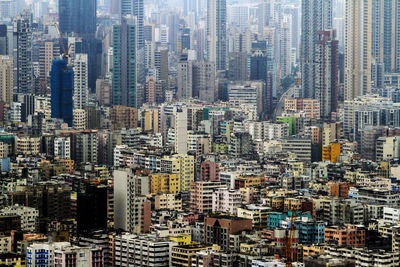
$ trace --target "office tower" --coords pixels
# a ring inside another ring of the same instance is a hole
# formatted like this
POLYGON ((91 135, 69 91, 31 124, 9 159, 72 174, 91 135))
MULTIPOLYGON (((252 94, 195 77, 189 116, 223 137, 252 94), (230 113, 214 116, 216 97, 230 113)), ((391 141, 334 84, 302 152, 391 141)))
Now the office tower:
POLYGON ((302 0, 302 24, 301 47, 301 57, 300 57, 302 85, 302 97, 307 98, 314 98, 315 94, 314 85, 314 68, 313 59, 315 51, 315 45, 318 35, 318 31, 332 28, 332 0, 302 0))
POLYGON ((314 57, 315 67, 315 98, 320 100, 321 113, 320 113, 322 118, 329 118, 330 114, 337 109, 338 95, 338 74, 338 42, 335 37, 335 31, 332 30, 318 31, 318 39, 315 45, 315 53, 314 57))
POLYGON ((398 0, 374 0, 372 3, 372 46, 371 50, 372 54, 372 60, 377 64, 384 64, 384 68, 385 72, 400 72, 400 55, 399 51, 400 45, 399 39, 400 35, 399 26, 400 28, 400 7, 399 9, 400 1, 398 0))
POLYGON ((5 103, 11 105, 13 97, 13 60, 11 57, 5 56, 0 56, 0 100, 5 103))
POLYGON ((72 67, 67 65, 66 60, 62 59, 57 60, 53 60, 50 76, 51 88, 51 114, 52 118, 59 118, 64 120, 72 128, 73 112, 73 97, 74 75, 72 67))
POLYGON ((7 55, 9 51, 8 46, 7 29, 7 25, 3 24, 0 24, 0 55, 7 55))
POLYGON ((191 32, 190 28, 184 28, 181 33, 180 40, 181 51, 182 50, 187 50, 191 49, 191 32))
POLYGON ((29 14, 24 14, 23 16, 19 16, 14 19, 13 24, 13 42, 14 48, 13 52, 14 66, 14 91, 17 93, 32 93, 33 87, 33 76, 32 53, 32 33, 31 20, 29 14))
POLYGON ((59 27, 61 33, 75 33, 80 35, 83 34, 94 34, 96 31, 96 12, 97 8, 96 4, 96 0, 59 0, 59 27))
POLYGON ((291 40, 292 35, 291 28, 291 17, 289 16, 285 16, 285 20, 281 22, 280 35, 280 54, 279 52, 280 58, 280 78, 282 79, 291 74, 291 69, 292 65, 291 60, 292 47, 291 40))
POLYGON ((151 202, 144 196, 140 196, 140 192, 138 190, 137 179, 131 170, 114 170, 114 227, 117 229, 121 229, 133 233, 148 232, 151 224, 151 202))
POLYGON ((75 54, 75 57, 73 61, 74 79, 74 94, 73 98, 74 102, 74 109, 84 109, 88 104, 88 97, 89 99, 88 92, 88 54, 75 54))
POLYGON ((121 25, 113 25, 113 67, 112 90, 112 105, 120 105, 132 107, 137 107, 137 66, 136 62, 137 40, 137 29, 135 21, 132 16, 127 16, 122 19, 121 25))
POLYGON ((250 58, 250 80, 259 81, 263 81, 264 87, 262 97, 262 105, 266 114, 271 114, 273 109, 273 105, 272 101, 273 95, 273 80, 274 72, 272 55, 271 48, 267 45, 267 41, 259 41, 252 44, 252 50, 250 58))
POLYGON ((208 61, 216 63, 216 70, 226 70, 227 50, 226 21, 226 0, 208 0, 207 11, 207 55, 208 61))
POLYGON ((138 50, 144 47, 144 33, 143 29, 144 25, 144 4, 143 0, 120 0, 121 2, 121 17, 125 16, 126 15, 131 15, 136 17, 137 22, 136 26, 137 34, 137 48, 138 50))
POLYGON ((248 60, 247 53, 245 52, 233 52, 229 53, 229 69, 228 67, 229 73, 228 71, 229 80, 236 81, 240 81, 247 80, 248 75, 248 60))
POLYGON ((345 23, 345 45, 344 49, 345 61, 344 73, 345 77, 344 84, 344 95, 346 100, 351 100, 359 96, 369 93, 371 90, 371 53, 372 9, 372 0, 347 0, 345 3, 346 12, 345 23))

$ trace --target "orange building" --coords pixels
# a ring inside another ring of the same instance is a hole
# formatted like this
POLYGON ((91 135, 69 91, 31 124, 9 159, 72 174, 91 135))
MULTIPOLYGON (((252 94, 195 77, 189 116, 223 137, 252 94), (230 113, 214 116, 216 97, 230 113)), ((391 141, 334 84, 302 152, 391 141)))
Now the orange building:
POLYGON ((129 129, 132 128, 136 128, 138 125, 138 110, 132 107, 120 106, 114 106, 111 111, 111 117, 112 129, 115 130, 119 130, 123 128, 129 129))
POLYGON ((335 227, 325 228, 325 243, 334 243, 339 246, 343 246, 364 247, 365 245, 365 239, 366 231, 364 227, 362 226, 351 225, 347 225, 342 227, 335 227))
POLYGON ((325 161, 331 161, 332 163, 336 163, 341 153, 341 144, 339 143, 331 143, 331 144, 327 146, 323 146, 322 151, 322 160, 325 161))
POLYGON ((339 197, 348 197, 349 188, 354 186, 346 182, 329 182, 328 184, 329 188, 329 192, 330 196, 339 197))

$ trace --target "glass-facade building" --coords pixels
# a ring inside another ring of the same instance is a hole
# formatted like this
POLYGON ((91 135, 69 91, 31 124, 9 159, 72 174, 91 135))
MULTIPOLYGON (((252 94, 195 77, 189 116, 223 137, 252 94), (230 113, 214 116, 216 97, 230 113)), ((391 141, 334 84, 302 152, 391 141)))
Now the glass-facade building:
POLYGON ((136 94, 137 90, 137 61, 136 63, 137 40, 136 25, 133 17, 123 17, 121 25, 113 25, 113 37, 112 41, 113 49, 113 67, 112 90, 112 105, 120 105, 132 107, 137 107, 137 98, 136 94))
POLYGON ((65 123, 72 127, 73 117, 73 96, 74 74, 72 67, 67 65, 66 60, 62 59, 54 59, 52 65, 50 74, 51 88, 51 116, 54 118, 58 118, 63 119, 65 123))

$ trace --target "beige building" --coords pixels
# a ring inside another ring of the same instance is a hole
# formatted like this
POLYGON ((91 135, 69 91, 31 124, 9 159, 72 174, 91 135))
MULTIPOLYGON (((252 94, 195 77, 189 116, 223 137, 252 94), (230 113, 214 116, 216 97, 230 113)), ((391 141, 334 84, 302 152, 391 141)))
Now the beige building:
POLYGON ((0 56, 0 93, 1 101, 2 101, 8 104, 11 104, 13 96, 13 58, 8 56, 0 56))
POLYGON ((83 109, 74 109, 73 112, 73 128, 76 129, 86 129, 86 111, 83 109))
POLYGON ((18 137, 16 141, 16 143, 17 153, 25 155, 29 155, 31 154, 36 155, 34 154, 39 154, 40 151, 41 139, 40 137, 18 137))
POLYGON ((344 83, 344 92, 346 100, 351 100, 358 96, 371 92, 371 68, 372 20, 372 6, 373 0, 345 0, 345 28, 344 51, 345 58, 344 83))

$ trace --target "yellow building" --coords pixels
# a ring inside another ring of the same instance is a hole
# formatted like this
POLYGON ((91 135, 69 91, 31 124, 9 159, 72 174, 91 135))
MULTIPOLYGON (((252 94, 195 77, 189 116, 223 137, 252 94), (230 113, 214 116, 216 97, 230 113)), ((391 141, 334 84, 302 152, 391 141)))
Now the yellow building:
POLYGON ((177 267, 186 267, 191 266, 191 256, 200 251, 203 250, 211 249, 211 247, 205 247, 199 244, 191 244, 187 245, 177 246, 172 247, 171 258, 171 262, 172 266, 177 267))
POLYGON ((142 114, 143 121, 144 119, 142 126, 143 124, 143 130, 146 132, 158 133, 159 131, 159 122, 158 118, 159 116, 159 112, 157 108, 149 108, 151 109, 146 109, 142 114))
POLYGON ((325 161, 331 161, 332 163, 336 163, 341 153, 341 144, 339 143, 331 143, 331 144, 322 148, 322 160, 325 161))
POLYGON ((158 194, 154 197, 155 201, 155 210, 167 210, 165 209, 172 210, 178 210, 176 211, 182 210, 182 199, 175 194, 173 193, 170 194, 166 193, 160 193, 162 194, 158 194))
MULTIPOLYGON (((194 156, 180 154, 176 154, 172 156, 166 156, 161 159, 160 166, 161 173, 174 173, 179 175, 180 181, 180 191, 190 191, 190 184, 194 179, 194 156)), ((164 192, 163 190, 159 192, 164 192)))
POLYGON ((177 242, 179 246, 188 245, 192 244, 191 243, 191 235, 181 235, 177 236, 172 236, 168 237, 169 240, 177 242))
POLYGON ((265 185, 266 181, 264 176, 239 176, 235 181, 235 186, 238 190, 238 188, 249 187, 254 187, 261 186, 265 185))
POLYGON ((158 173, 156 174, 149 174, 150 178, 151 192, 152 194, 163 193, 178 193, 181 191, 180 188, 180 178, 178 173, 158 173))

